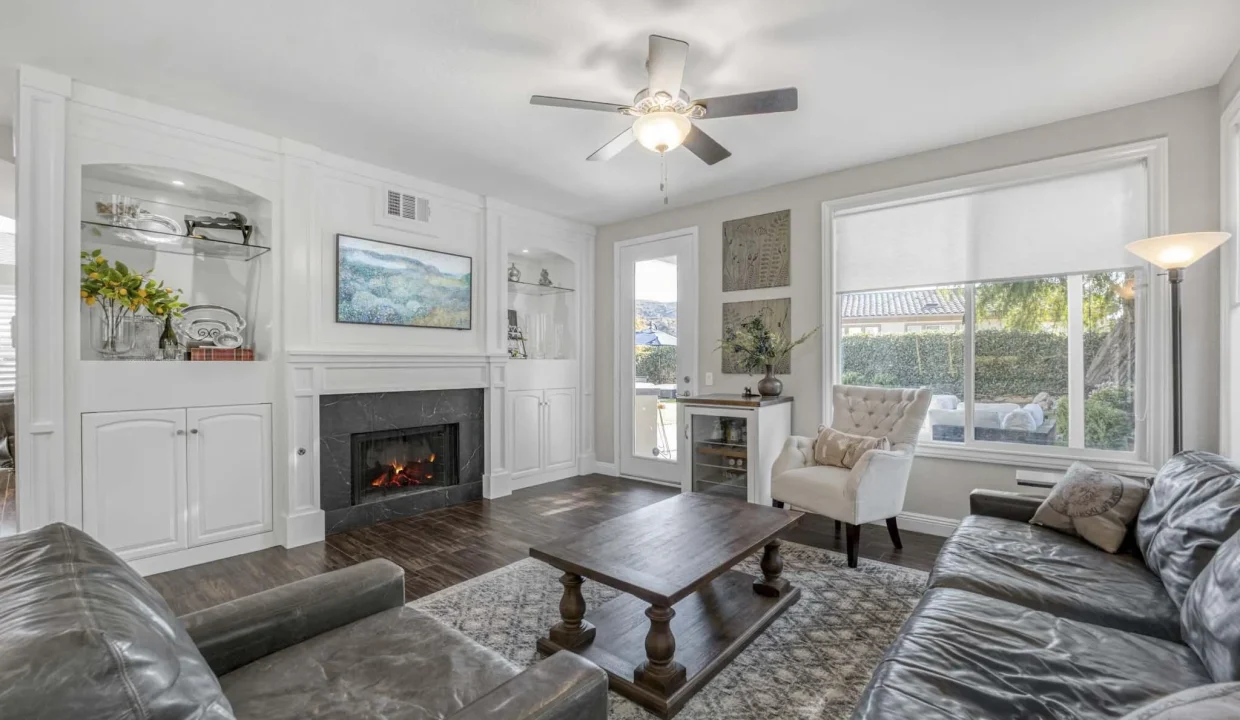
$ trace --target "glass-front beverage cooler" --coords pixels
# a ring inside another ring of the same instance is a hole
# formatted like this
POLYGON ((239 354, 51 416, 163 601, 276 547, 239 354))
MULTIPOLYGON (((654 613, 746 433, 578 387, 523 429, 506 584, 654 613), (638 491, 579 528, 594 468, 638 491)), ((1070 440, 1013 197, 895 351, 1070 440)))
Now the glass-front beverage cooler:
POLYGON ((691 491, 730 496, 744 500, 749 498, 749 418, 723 415, 699 414, 691 415, 690 434, 692 457, 691 480, 691 491))

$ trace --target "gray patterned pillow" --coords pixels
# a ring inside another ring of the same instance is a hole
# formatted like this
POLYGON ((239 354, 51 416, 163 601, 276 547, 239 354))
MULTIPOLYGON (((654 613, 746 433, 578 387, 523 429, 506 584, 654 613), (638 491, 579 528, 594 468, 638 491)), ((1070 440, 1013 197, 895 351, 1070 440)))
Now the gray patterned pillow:
POLYGON ((1038 509, 1030 522, 1080 537, 1109 553, 1114 553, 1120 548, 1127 531, 1127 525, 1138 513, 1148 491, 1143 483, 1095 469, 1076 461, 1067 471, 1038 509))

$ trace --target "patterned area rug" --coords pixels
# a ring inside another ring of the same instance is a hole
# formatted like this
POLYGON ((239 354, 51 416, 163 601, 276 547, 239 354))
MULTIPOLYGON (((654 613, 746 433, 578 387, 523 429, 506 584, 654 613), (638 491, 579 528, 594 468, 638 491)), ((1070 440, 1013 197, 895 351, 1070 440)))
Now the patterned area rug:
MULTIPOLYGON (((785 561, 784 576, 803 591, 801 598, 695 696, 677 716, 677 720, 823 719, 848 718, 878 662, 923 593, 928 574, 883 563, 862 560, 858 569, 848 569, 844 555, 786 541, 781 550, 785 561)), ((539 660, 534 641, 559 620, 560 572, 532 558, 524 560, 410 603, 523 667, 539 660)), ((613 720, 644 720, 655 717, 613 692, 610 716, 613 720)), ((619 593, 588 579, 582 589, 589 607, 597 607, 619 593)), ((736 567, 757 577, 759 554, 736 567)))

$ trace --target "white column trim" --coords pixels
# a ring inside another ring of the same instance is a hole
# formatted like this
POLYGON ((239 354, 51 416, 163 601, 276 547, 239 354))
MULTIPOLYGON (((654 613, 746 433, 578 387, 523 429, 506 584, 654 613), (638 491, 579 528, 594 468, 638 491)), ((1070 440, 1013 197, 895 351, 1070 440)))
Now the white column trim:
POLYGON ((59 520, 81 525, 81 507, 70 507, 70 489, 66 486, 65 361, 65 239, 66 225, 65 202, 66 103, 73 87, 70 78, 27 66, 19 68, 18 109, 15 126, 17 211, 16 253, 18 265, 22 270, 17 287, 17 317, 15 339, 17 359, 16 407, 17 439, 17 502, 19 531, 28 531, 59 520))

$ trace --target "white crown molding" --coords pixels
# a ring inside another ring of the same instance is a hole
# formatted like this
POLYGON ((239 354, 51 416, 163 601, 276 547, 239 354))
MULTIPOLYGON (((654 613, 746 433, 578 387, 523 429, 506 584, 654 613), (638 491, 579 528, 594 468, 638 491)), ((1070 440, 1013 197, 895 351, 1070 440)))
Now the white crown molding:
POLYGON ((18 70, 19 86, 34 89, 68 98, 73 94, 73 81, 71 77, 49 71, 35 66, 21 65, 18 70))

